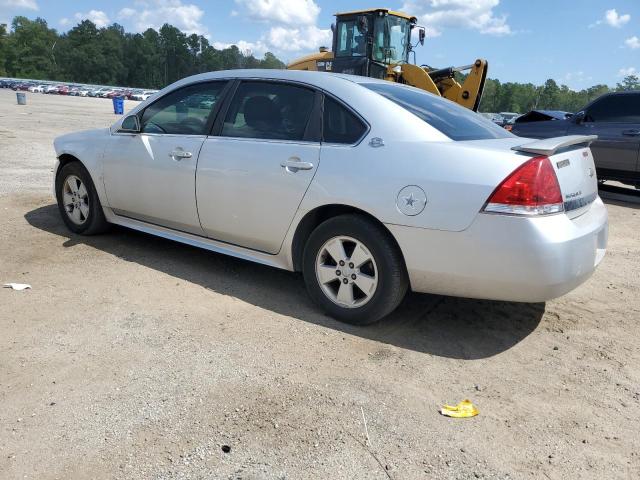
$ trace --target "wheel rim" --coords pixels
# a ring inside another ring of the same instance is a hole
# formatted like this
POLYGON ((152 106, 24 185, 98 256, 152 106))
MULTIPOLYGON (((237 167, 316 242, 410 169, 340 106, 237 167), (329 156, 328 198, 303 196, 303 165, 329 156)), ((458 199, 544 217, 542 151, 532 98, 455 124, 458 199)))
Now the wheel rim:
POLYGON ((378 282, 378 270, 374 257, 366 246, 361 242, 353 238, 345 236, 338 236, 330 239, 320 248, 316 260, 316 278, 324 294, 334 303, 345 308, 356 308, 367 304, 376 293, 378 282))
POLYGON ((68 217, 75 225, 82 225, 87 221, 89 214, 89 198, 87 189, 79 177, 71 175, 65 179, 62 190, 63 204, 68 217))

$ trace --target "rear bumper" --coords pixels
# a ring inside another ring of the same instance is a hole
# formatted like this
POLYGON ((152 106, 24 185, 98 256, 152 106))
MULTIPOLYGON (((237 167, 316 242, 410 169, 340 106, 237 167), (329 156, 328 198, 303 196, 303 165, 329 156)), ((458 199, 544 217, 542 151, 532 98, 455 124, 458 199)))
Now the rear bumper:
POLYGON ((469 228, 461 232, 448 232, 393 225, 386 225, 399 243, 405 259, 413 291, 464 297, 523 302, 541 302, 564 295, 586 281, 593 273, 605 254, 608 235, 608 217, 606 207, 598 197, 586 213, 572 220, 564 214, 533 218, 524 218, 504 215, 480 214, 469 228))

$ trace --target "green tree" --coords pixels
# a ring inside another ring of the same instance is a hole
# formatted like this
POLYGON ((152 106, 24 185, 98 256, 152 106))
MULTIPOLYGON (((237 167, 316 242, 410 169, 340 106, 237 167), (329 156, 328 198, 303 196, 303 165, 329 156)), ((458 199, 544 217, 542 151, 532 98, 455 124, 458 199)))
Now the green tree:
POLYGON ((32 21, 25 17, 19 16, 12 21, 12 31, 9 36, 6 44, 5 69, 7 74, 12 77, 38 79, 55 78, 58 72, 57 66, 54 54, 54 48, 59 37, 54 29, 49 29, 47 23, 44 19, 38 18, 32 21))
POLYGON ((147 88, 160 88, 181 78, 202 72, 236 68, 285 68, 285 64, 271 53, 266 53, 263 59, 258 59, 249 53, 243 53, 235 46, 219 50, 214 48, 204 36, 193 34, 187 35, 175 27, 167 24, 158 31, 150 28, 143 33, 127 33, 118 23, 100 29, 91 21, 85 20, 60 36, 41 19, 30 20, 25 17, 15 17, 10 31, 5 25, 0 25, 0 75, 23 78, 58 80, 91 84, 122 85, 147 88))
POLYGON ((618 91, 636 90, 640 90, 640 80, 638 76, 634 74, 624 76, 623 82, 617 84, 616 89, 618 91))
POLYGON ((558 109, 560 104, 561 92, 560 88, 553 79, 548 79, 540 91, 534 108, 553 110, 558 109))
POLYGON ((6 75, 6 71, 5 66, 6 62, 6 58, 8 47, 7 45, 9 41, 7 28, 7 24, 0 24, 0 75, 6 75))

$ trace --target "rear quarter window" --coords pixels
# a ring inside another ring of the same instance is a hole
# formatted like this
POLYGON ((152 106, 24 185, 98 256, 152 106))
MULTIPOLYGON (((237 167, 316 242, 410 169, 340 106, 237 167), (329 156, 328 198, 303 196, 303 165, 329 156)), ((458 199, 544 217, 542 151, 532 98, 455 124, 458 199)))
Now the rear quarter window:
POLYGON ((325 96, 323 114, 323 142, 327 143, 344 144, 353 144, 357 143, 367 130, 367 126, 351 112, 345 107, 330 97, 325 96))
POLYGON ((509 138, 513 135, 484 117, 453 102, 415 88, 389 83, 363 83, 362 86, 377 93, 405 109, 450 138, 457 141, 509 138))

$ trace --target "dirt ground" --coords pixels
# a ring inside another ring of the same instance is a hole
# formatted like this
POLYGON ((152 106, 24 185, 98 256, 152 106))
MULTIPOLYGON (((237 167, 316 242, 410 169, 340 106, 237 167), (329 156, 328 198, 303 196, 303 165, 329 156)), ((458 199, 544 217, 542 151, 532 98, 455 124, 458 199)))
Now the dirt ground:
POLYGON ((109 100, 28 94, 28 106, 17 106, 13 91, 0 90, 0 282, 31 283, 32 291, 0 290, 0 479, 287 479, 308 478, 335 479, 635 479, 640 478, 640 260, 640 211, 637 205, 609 202, 610 234, 608 254, 593 278, 571 294, 545 304, 518 304, 410 294, 398 311, 378 325, 362 328, 345 326, 319 313, 306 295, 300 275, 275 270, 119 228, 97 238, 72 235, 63 225, 51 194, 54 137, 65 132, 109 125, 114 119, 109 100), (439 406, 468 398, 478 405, 480 416, 456 421, 438 414, 439 406))

